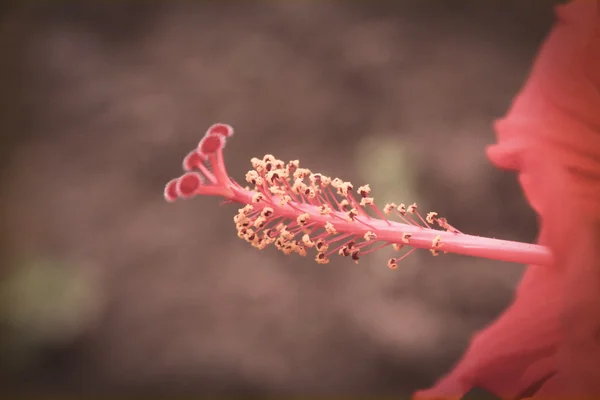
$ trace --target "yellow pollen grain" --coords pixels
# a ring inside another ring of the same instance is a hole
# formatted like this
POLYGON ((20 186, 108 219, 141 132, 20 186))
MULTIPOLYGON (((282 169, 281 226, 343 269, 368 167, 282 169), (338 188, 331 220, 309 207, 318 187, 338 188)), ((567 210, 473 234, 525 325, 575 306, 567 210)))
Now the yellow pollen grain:
POLYGON ((280 199, 279 203, 282 207, 287 205, 293 199, 288 195, 284 195, 280 197, 280 199))
POLYGON ((378 236, 374 233, 370 231, 367 231, 364 236, 364 240, 367 241, 375 240, 377 237, 378 236))
POLYGON ((253 210, 254 212, 254 207, 252 205, 248 204, 242 208, 238 211, 246 215, 250 214, 253 210))
POLYGON ((334 225, 330 222, 327 222, 324 227, 327 233, 331 234, 332 235, 336 234, 337 232, 334 225))
POLYGON ((272 184, 276 182, 275 181, 279 179, 280 175, 280 171, 278 170, 271 170, 266 174, 266 178, 268 182, 272 184))
POLYGON ((257 203, 263 200, 264 199, 264 195, 263 197, 262 193, 255 193, 252 197, 252 201, 253 203, 257 203))
POLYGON ((329 263, 329 259, 327 257, 323 252, 320 252, 316 255, 315 260, 316 260, 318 264, 327 264, 329 263))
POLYGON ((402 215, 404 216, 406 214, 407 210, 405 204, 401 203, 397 208, 398 212, 402 215))
POLYGON ((393 270, 398 268, 398 263, 396 259, 394 258, 390 258, 387 263, 388 268, 389 268, 393 270))
POLYGON ((297 217, 296 222, 301 226, 305 226, 310 218, 310 214, 308 213, 303 213, 297 217))
POLYGON ((262 211, 261 210, 261 215, 266 218, 267 218, 273 215, 274 211, 273 208, 269 207, 264 207, 262 211))
POLYGON ((443 246, 441 235, 440 237, 439 235, 435 237, 432 242, 432 246, 436 248, 438 247, 442 247, 442 244, 443 246))
POLYGON ((366 185, 360 186, 357 191, 361 196, 361 197, 366 198, 370 194, 371 190, 369 185, 367 183, 366 185))
POLYGON ((310 176, 311 172, 309 169, 303 168, 298 168, 293 174, 293 178, 303 180, 305 177, 310 176))
POLYGON ((310 174, 309 176, 309 180, 311 183, 311 184, 316 186, 320 184, 322 179, 322 175, 318 173, 314 173, 316 174, 310 174))
POLYGON ((314 240, 313 242, 308 234, 304 234, 302 238, 302 241, 304 245, 308 248, 312 248, 315 245, 314 240))
POLYGON ((258 216, 260 217, 257 217, 253 225, 257 228, 262 228, 265 224, 267 220, 268 219, 263 216, 258 216))
POLYGON ((374 205, 374 199, 371 197, 363 197, 360 202, 360 205, 364 207, 365 206, 370 206, 374 205))
POLYGON ((316 243, 315 246, 318 251, 323 252, 327 251, 329 247, 329 245, 323 239, 319 239, 316 243))
POLYGON ((247 172, 245 177, 247 182, 250 183, 255 184, 257 179, 260 177, 258 173, 254 170, 251 170, 247 172))
POLYGON ((389 214, 394 211, 397 207, 398 206, 394 203, 387 203, 384 207, 383 211, 384 211, 385 214, 389 214))
POLYGON ((349 222, 353 222, 358 215, 357 210, 354 208, 347 212, 346 216, 346 220, 349 222))
POLYGON ((426 221, 430 224, 432 224, 436 221, 438 214, 435 212, 429 212, 426 217, 426 221))
POLYGON ((323 205, 318 207, 319 213, 322 215, 327 215, 331 213, 332 211, 332 210, 329 206, 325 205, 323 205))
POLYGON ((295 248, 295 252, 301 256, 306 256, 307 254, 306 248, 304 246, 300 245, 296 245, 295 248))

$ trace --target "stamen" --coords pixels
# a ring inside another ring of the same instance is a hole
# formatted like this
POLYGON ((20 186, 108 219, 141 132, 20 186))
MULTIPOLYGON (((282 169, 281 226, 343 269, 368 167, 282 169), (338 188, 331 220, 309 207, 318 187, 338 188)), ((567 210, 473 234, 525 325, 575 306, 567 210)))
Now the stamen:
POLYGON ((252 169, 245 174, 245 181, 254 188, 243 188, 228 175, 223 158, 223 150, 227 141, 234 133, 232 126, 218 123, 210 127, 196 148, 185 156, 182 164, 185 174, 168 182, 164 189, 164 198, 170 202, 199 195, 222 196, 225 203, 234 202, 243 204, 233 219, 239 237, 247 241, 256 249, 263 249, 272 244, 286 255, 294 253, 304 256, 313 248, 316 253, 315 260, 321 264, 327 264, 332 253, 350 257, 356 262, 363 256, 391 245, 397 252, 407 245, 413 247, 399 257, 388 260, 388 268, 396 269, 399 262, 418 248, 428 250, 435 256, 441 251, 471 255, 527 264, 552 265, 552 256, 547 249, 539 246, 464 235, 436 213, 427 213, 425 219, 419 212, 415 202, 407 207, 403 204, 387 203, 381 211, 374 202, 369 185, 360 186, 356 191, 359 201, 354 196, 352 183, 301 168, 298 159, 286 163, 269 154, 261 158, 251 158, 252 169), (398 216, 400 223, 385 216, 398 216), (369 206, 377 217, 366 212, 369 206), (442 230, 432 228, 436 223, 442 230))

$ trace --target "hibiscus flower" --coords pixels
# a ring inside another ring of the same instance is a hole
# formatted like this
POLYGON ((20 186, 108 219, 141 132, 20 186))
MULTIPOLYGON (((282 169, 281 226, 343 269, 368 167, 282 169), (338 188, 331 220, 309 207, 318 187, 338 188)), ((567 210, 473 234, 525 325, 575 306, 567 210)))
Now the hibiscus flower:
POLYGON ((446 398, 459 398, 476 386, 503 398, 561 398, 600 397, 600 1, 576 0, 557 8, 557 22, 542 47, 527 82, 516 98, 506 117, 495 124, 499 142, 487 149, 488 158, 498 167, 517 171, 520 183, 529 202, 540 218, 540 232, 538 242, 551 248, 555 262, 552 267, 529 265, 516 292, 514 301, 498 319, 473 337, 466 353, 453 370, 432 388, 416 393, 415 399, 446 398))

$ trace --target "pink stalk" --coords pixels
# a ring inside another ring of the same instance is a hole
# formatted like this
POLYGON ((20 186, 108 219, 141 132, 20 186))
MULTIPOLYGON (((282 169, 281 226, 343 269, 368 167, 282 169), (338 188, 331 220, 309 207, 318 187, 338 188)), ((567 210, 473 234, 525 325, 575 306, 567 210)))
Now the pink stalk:
MULTIPOLYGON (((408 246, 410 253, 415 249, 426 249, 436 255, 440 252, 459 254, 508 262, 550 266, 554 261, 549 249, 543 246, 463 234, 432 212, 424 218, 418 211, 416 204, 408 205, 386 204, 382 212, 375 205, 368 185, 358 188, 359 201, 352 194, 352 184, 301 168, 296 160, 286 164, 270 155, 251 161, 254 168, 247 173, 245 180, 255 188, 243 188, 231 179, 227 173, 222 152, 227 139, 233 134, 233 129, 225 124, 215 124, 209 129, 196 150, 186 156, 184 167, 189 172, 167 183, 164 194, 168 201, 200 195, 220 196, 243 205, 234 219, 239 236, 261 250, 271 243, 287 254, 295 253, 306 256, 308 248, 316 248, 316 262, 327 263, 332 252, 328 245, 343 239, 335 247, 334 251, 358 261, 360 255, 391 245, 397 250, 408 246), (401 222, 386 218, 383 213, 397 216, 401 222), (377 215, 371 216, 365 211, 370 208, 377 215), (435 222, 441 229, 431 228, 435 222)), ((395 269, 402 256, 388 261, 388 267, 395 269)))

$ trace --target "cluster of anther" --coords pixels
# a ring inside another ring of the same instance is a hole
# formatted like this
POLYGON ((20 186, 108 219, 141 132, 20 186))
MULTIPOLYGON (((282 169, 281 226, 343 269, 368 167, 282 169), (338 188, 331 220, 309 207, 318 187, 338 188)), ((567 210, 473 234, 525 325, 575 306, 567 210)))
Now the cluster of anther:
MULTIPOLYGON (((388 203, 381 212, 375 204, 369 185, 360 186, 353 195, 354 187, 351 183, 329 177, 300 167, 298 159, 285 163, 271 155, 251 159, 253 169, 247 172, 245 179, 250 186, 243 188, 228 176, 222 155, 226 140, 234 133, 230 125, 216 124, 210 127, 196 149, 189 153, 183 161, 184 175, 169 182, 165 189, 165 197, 168 201, 200 195, 223 196, 229 201, 244 204, 234 218, 238 236, 260 250, 271 244, 286 254, 295 253, 306 257, 308 249, 315 249, 316 255, 315 260, 322 265, 328 263, 331 255, 336 253, 358 262, 361 256, 390 245, 398 252, 406 245, 413 247, 397 258, 388 260, 388 268, 395 269, 400 261, 415 250, 415 244, 411 242, 411 233, 405 232, 406 227, 432 230, 431 225, 437 223, 443 230, 460 233, 435 213, 429 213, 423 219, 415 204, 408 205, 388 203), (396 239, 383 240, 377 236, 383 228, 391 228, 393 223, 395 231, 400 232, 396 239), (390 214, 399 218, 402 222, 391 222, 385 217, 390 214), (380 218, 370 217, 368 209, 380 218)), ((441 236, 436 236, 429 245, 419 244, 420 248, 428 248, 435 256, 443 246, 441 236)))
MULTIPOLYGON (((254 186, 252 202, 240 209, 234 219, 239 237, 245 240, 258 249, 262 249, 271 243, 286 254, 296 253, 305 256, 309 248, 314 248, 317 253, 315 259, 318 263, 325 264, 329 262, 330 255, 336 253, 342 256, 349 257, 358 262, 360 256, 389 245, 398 251, 406 244, 410 244, 411 233, 403 233, 401 243, 386 243, 373 249, 372 245, 378 242, 377 229, 369 225, 370 216, 365 211, 366 206, 387 222, 384 215, 395 214, 406 224, 430 228, 430 224, 436 223, 446 230, 454 229, 442 218, 438 218, 437 213, 429 213, 425 219, 419 214, 416 204, 407 205, 386 204, 382 213, 376 206, 369 185, 360 186, 357 190, 358 198, 352 194, 354 188, 351 183, 317 173, 312 173, 309 169, 301 168, 297 160, 286 163, 270 155, 265 155, 262 159, 254 158, 251 161, 253 169, 247 172, 245 181, 254 186), (339 233, 335 223, 346 222, 368 230, 363 234, 358 234, 346 225, 339 233)), ((437 236, 431 244, 431 251, 435 256, 442 246, 441 237, 437 236)), ((388 266, 393 269, 397 268, 398 262, 414 250, 412 249, 398 258, 389 259, 388 266)))
MULTIPOLYGON (((314 216, 330 216, 350 222, 356 221, 359 213, 349 193, 352 189, 352 185, 339 179, 332 179, 321 174, 314 174, 308 169, 300 168, 298 159, 286 163, 267 154, 263 159, 253 158, 251 162, 253 167, 246 175, 246 181, 254 186, 253 202, 240 209, 234 219, 239 237, 244 239, 257 248, 261 249, 272 243, 280 250, 286 254, 296 253, 305 256, 308 249, 313 248, 318 252, 315 259, 318 263, 324 264, 328 263, 330 254, 334 252, 351 257, 355 262, 359 260, 360 245, 356 245, 354 240, 347 240, 335 249, 330 248, 335 242, 352 236, 348 234, 338 234, 332 221, 316 221, 314 216), (282 213, 282 208, 292 212, 282 213), (343 198, 339 200, 335 194, 343 198)), ((366 243, 376 239, 376 235, 371 233, 363 238, 366 243)))

